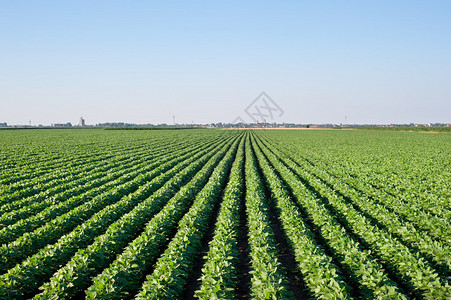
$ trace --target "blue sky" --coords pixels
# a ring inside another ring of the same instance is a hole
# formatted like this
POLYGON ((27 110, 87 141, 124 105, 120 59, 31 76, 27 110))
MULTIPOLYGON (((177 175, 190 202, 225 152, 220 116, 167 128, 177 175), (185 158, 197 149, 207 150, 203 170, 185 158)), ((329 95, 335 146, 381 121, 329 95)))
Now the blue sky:
POLYGON ((177 123, 231 122, 238 116, 247 117, 243 110, 264 90, 284 111, 284 115, 273 120, 279 122, 312 123, 341 123, 347 115, 348 123, 370 123, 451 122, 451 1, 159 1, 0 1, 0 121, 12 124, 45 124, 65 122, 76 123, 82 115, 90 125, 101 122, 171 123, 174 115, 177 123))

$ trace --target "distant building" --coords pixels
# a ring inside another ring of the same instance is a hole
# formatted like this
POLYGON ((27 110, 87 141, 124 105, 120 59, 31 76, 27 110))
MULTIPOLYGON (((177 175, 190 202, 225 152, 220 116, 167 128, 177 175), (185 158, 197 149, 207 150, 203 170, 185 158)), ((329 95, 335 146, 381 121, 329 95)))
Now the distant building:
POLYGON ((53 124, 53 127, 72 127, 72 125, 69 121, 68 123, 57 123, 53 124))
POLYGON ((79 123, 78 126, 83 126, 81 127, 85 126, 85 119, 84 121, 83 117, 80 117, 79 123))
POLYGON ((0 127, 7 127, 7 123, 5 121, 4 123, 0 123, 0 127))

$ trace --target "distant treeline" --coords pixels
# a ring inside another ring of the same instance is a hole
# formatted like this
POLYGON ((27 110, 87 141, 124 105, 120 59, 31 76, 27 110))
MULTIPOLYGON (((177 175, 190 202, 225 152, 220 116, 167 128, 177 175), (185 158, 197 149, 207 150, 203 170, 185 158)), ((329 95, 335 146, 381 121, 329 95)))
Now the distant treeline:
POLYGON ((373 127, 354 127, 354 129, 361 130, 372 130, 393 131, 405 131, 426 132, 442 132, 451 133, 451 127, 437 126, 428 127, 422 126, 417 127, 411 126, 404 126, 384 127, 375 126, 373 127))
POLYGON ((66 127, 55 127, 45 126, 37 127, 29 126, 31 127, 25 126, 15 126, 13 127, 0 127, 0 130, 16 130, 33 129, 51 129, 64 128, 68 128, 66 127))
POLYGON ((166 127, 160 126, 157 126, 153 127, 106 127, 102 129, 107 130, 177 130, 196 129, 206 129, 203 127, 180 127, 170 126, 166 127))
POLYGON ((77 126, 72 127, 64 126, 14 126, 10 127, 0 127, 0 130, 26 130, 31 129, 35 130, 44 129, 56 129, 73 130, 77 130, 81 129, 85 130, 92 129, 96 129, 96 127, 88 126, 81 127, 77 126))
POLYGON ((30 126, 32 127, 24 126, 22 127, 19 126, 15 127, 0 127, 0 130, 14 130, 37 129, 63 129, 68 130, 89 129, 120 130, 171 130, 194 129, 206 129, 203 127, 173 127, 169 126, 165 127, 161 126, 149 127, 100 127, 96 126, 74 127, 52 127, 48 126, 36 127, 30 126))

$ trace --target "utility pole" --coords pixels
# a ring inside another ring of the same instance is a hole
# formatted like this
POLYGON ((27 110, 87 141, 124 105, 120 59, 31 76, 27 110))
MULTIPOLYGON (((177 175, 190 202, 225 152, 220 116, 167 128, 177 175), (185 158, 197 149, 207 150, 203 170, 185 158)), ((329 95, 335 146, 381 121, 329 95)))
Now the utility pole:
POLYGON ((173 115, 173 124, 175 127, 175 115, 173 115))

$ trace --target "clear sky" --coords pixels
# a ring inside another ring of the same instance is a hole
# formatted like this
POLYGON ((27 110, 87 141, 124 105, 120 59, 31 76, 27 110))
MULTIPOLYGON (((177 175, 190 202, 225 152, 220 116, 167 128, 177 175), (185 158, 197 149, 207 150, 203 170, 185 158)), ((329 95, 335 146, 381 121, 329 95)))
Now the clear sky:
POLYGON ((246 119, 245 108, 264 90, 285 113, 273 121, 303 123, 341 123, 347 115, 347 123, 370 123, 451 122, 451 1, 180 1, 32 1, 0 0, 0 121, 12 124, 45 124, 67 122, 77 123, 81 115, 89 125, 102 122, 171 123, 174 115, 176 123, 232 122, 238 115, 246 119))

